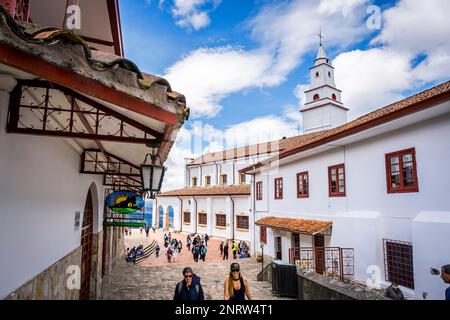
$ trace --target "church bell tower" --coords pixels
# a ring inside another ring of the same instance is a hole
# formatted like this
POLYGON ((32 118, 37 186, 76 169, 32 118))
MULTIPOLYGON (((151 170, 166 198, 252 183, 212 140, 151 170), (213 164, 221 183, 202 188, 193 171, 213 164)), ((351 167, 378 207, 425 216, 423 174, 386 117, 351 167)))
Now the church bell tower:
POLYGON ((322 35, 319 33, 320 41, 320 46, 315 61, 314 66, 310 68, 310 89, 305 91, 306 98, 306 102, 301 110, 303 117, 303 125, 304 133, 308 133, 330 129, 341 125, 347 123, 347 113, 348 109, 344 107, 341 101, 341 90, 337 89, 334 78, 334 70, 333 66, 329 64, 329 60, 322 44, 322 35))

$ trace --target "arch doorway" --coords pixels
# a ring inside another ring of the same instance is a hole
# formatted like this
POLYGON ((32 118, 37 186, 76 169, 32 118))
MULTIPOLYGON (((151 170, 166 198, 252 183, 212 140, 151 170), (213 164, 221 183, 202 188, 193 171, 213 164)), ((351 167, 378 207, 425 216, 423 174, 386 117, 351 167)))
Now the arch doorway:
POLYGON ((158 228, 162 229, 164 227, 163 223, 164 219, 164 210, 162 206, 159 206, 158 211, 158 228))
POLYGON ((169 206, 167 210, 168 215, 167 224, 167 229, 172 228, 173 228, 174 224, 174 210, 172 206, 169 206))
POLYGON ((82 249, 81 270, 80 293, 79 300, 88 300, 90 291, 90 280, 92 257, 92 249, 93 227, 93 210, 92 195, 89 189, 86 199, 85 207, 84 208, 83 221, 81 233, 81 245, 82 249))

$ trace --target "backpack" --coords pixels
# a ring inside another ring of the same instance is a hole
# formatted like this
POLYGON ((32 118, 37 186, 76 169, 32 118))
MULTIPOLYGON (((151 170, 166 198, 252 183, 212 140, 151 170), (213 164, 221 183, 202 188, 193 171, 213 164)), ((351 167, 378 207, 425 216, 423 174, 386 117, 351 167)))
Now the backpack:
POLYGON ((203 247, 202 251, 202 255, 206 255, 207 250, 206 247, 203 247))
MULTIPOLYGON (((180 281, 177 286, 178 295, 179 293, 180 295, 182 287, 183 283, 183 281, 180 281)), ((199 290, 199 284, 196 284, 195 287, 195 289, 198 296, 199 290)))

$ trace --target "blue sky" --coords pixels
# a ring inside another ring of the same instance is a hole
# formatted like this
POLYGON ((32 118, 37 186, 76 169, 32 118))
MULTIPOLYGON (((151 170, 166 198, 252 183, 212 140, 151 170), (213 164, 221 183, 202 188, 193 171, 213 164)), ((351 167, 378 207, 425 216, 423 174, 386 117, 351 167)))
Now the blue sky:
MULTIPOLYGON (((301 133, 302 119, 298 111, 303 102, 302 92, 308 88, 310 68, 314 61, 318 46, 317 32, 322 28, 326 51, 335 68, 337 87, 343 91, 343 102, 349 110, 349 120, 446 80, 450 77, 450 45, 446 42, 450 28, 445 12, 450 12, 450 0, 392 0, 388 1, 354 0, 298 0, 286 1, 247 0, 120 0, 120 12, 126 57, 136 63, 143 71, 167 78, 175 91, 185 94, 192 114, 191 120, 185 125, 169 157, 169 164, 175 167, 173 179, 182 172, 182 157, 197 156, 204 151, 221 149, 223 136, 233 139, 258 136, 261 141, 301 133), (193 150, 193 141, 198 134, 202 141, 200 150, 193 150), (380 28, 369 28, 368 23, 379 16, 380 28), (200 132, 192 130, 194 123, 200 123, 200 132), (374 15, 373 4, 379 9, 380 15, 374 15)), ((237 144, 250 143, 246 141, 237 144)))

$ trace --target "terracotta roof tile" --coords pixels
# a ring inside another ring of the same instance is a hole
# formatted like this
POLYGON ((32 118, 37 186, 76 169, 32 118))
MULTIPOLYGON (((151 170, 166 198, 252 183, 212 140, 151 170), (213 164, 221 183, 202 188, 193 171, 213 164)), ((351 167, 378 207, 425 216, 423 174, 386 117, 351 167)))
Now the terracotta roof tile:
POLYGON ((215 161, 234 159, 240 157, 246 157, 254 155, 269 153, 273 153, 277 152, 291 149, 303 141, 307 141, 311 139, 319 133, 311 133, 309 134, 301 135, 257 144, 235 148, 233 148, 222 151, 207 153, 192 161, 189 165, 196 165, 208 163, 215 161))
MULTIPOLYGON (((84 53, 83 57, 89 67, 94 70, 99 71, 109 71, 114 73, 117 67, 135 73, 137 77, 134 87, 140 90, 144 90, 152 89, 156 83, 165 87, 165 94, 162 100, 164 102, 171 100, 179 103, 182 114, 187 118, 189 111, 186 105, 186 100, 183 94, 172 91, 170 84, 166 79, 154 75, 143 73, 134 62, 114 54, 101 51, 91 48, 85 40, 81 36, 70 31, 51 27, 43 27, 35 24, 27 23, 20 23, 14 20, 4 8, 0 5, 0 28, 4 25, 17 37, 24 41, 28 45, 33 45, 45 47, 57 45, 59 43, 65 43, 74 45, 81 45, 84 53)), ((80 69, 79 61, 74 59, 66 58, 71 61, 65 62, 65 66, 70 66, 72 70, 80 69)), ((0 36, 0 42, 5 42, 9 44, 10 41, 15 42, 9 35, 4 34, 4 36, 0 36)), ((61 53, 57 60, 62 64, 64 63, 64 57, 61 53)), ((37 51, 27 48, 28 52, 37 55, 37 51)), ((45 54, 39 53, 40 56, 47 57, 45 54)), ((142 97, 135 94, 138 98, 142 97)), ((22 49, 27 46, 22 46, 22 49)))
POLYGON ((250 184, 241 184, 239 185, 213 186, 209 187, 192 187, 175 190, 164 192, 158 195, 158 196, 203 196, 226 195, 250 195, 250 184))
POLYGON ((264 226, 268 227, 297 233, 310 234, 312 235, 322 231, 332 226, 332 222, 328 221, 313 220, 275 217, 271 216, 267 216, 256 221, 255 224, 260 226, 264 226))

